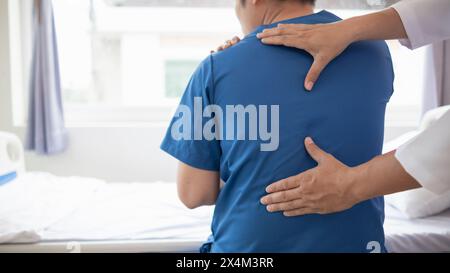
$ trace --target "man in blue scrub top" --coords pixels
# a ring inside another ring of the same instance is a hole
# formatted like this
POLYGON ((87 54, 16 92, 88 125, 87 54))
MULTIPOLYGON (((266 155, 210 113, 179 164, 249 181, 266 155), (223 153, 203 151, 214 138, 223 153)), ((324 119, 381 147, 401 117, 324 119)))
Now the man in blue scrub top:
POLYGON ((313 24, 339 21, 338 17, 326 11, 313 13, 313 0, 236 0, 236 10, 246 36, 240 43, 224 51, 207 57, 199 66, 187 87, 161 147, 181 162, 178 172, 178 192, 181 200, 190 208, 216 204, 212 225, 212 237, 202 250, 214 252, 384 252, 384 198, 377 198, 358 204, 343 212, 327 215, 314 214, 298 217, 287 217, 280 213, 268 213, 259 200, 265 193, 265 188, 272 182, 295 175, 317 165, 304 148, 304 138, 311 135, 317 144, 348 165, 353 166, 361 164, 380 154, 382 149, 385 108, 393 90, 393 72, 390 52, 383 41, 360 42, 353 44, 324 70, 312 93, 304 91, 303 80, 311 65, 312 57, 303 50, 263 45, 255 35, 264 29, 275 27, 279 23, 313 24))

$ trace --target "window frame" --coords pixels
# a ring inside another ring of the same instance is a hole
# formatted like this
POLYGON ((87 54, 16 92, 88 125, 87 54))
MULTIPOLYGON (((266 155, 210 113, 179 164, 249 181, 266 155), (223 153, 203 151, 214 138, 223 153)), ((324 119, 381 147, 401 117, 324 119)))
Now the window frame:
POLYGON ((32 49, 32 1, 20 0, 8 0, 9 34, 7 38, 9 40, 11 84, 12 110, 12 125, 15 127, 21 127, 25 126, 27 118, 29 75, 29 67, 31 63, 32 49))

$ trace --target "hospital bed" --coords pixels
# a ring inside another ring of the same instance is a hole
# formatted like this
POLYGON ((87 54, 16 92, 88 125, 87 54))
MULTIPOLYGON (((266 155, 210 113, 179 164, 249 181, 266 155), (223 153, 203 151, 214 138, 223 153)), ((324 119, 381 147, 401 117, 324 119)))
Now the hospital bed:
POLYGON ((147 183, 107 183, 97 179, 78 177, 59 177, 46 173, 22 173, 14 180, 0 186, 0 252, 196 252, 209 235, 212 207, 206 207, 196 210, 188 210, 177 200, 175 184, 159 182, 147 183))
MULTIPOLYGON (((26 172, 23 157, 23 150, 20 140, 13 135, 0 132, 0 166, 9 165, 18 171, 18 178, 0 186, 0 252, 196 252, 209 235, 213 207, 205 207, 194 210, 188 210, 181 204, 176 195, 175 183, 154 182, 118 183, 107 183, 99 179, 78 177, 58 177, 48 173, 26 172)), ((385 225, 386 243, 389 252, 450 252, 450 209, 433 216, 416 219, 409 219, 395 208, 387 204, 385 225)), ((443 111, 438 111, 424 119, 426 123, 431 123, 443 111)))
MULTIPOLYGON (((190 210, 185 209, 177 199, 175 183, 106 183, 96 179, 76 177, 58 177, 44 173, 25 173, 15 180, 0 187, 0 243, 0 252, 196 252, 210 233, 210 226, 212 207, 190 210)), ((437 215, 421 219, 408 219, 393 207, 387 205, 385 226, 387 246, 391 252, 444 252, 450 250, 450 210, 437 215)))

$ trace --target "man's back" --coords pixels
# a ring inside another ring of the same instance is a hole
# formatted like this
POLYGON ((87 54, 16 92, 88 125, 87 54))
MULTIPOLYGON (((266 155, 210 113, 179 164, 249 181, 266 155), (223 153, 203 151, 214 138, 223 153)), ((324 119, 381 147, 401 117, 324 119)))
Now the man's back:
MULTIPOLYGON (((288 218, 279 213, 269 213, 260 202, 260 198, 265 195, 265 188, 272 182, 294 175, 317 165, 306 152, 303 143, 305 137, 310 136, 323 148, 345 163, 351 166, 359 165, 380 154, 382 149, 385 106, 392 92, 393 74, 389 52, 384 42, 363 42, 352 45, 325 70, 316 84, 313 92, 304 92, 303 81, 312 61, 311 56, 301 50, 263 45, 256 37, 256 33, 272 25, 260 27, 235 46, 223 52, 213 55, 202 64, 203 75, 208 74, 204 90, 201 95, 207 99, 207 104, 214 104, 225 110, 229 105, 256 106, 258 110, 258 122, 267 113, 268 125, 267 131, 274 130, 270 121, 278 114, 279 136, 274 150, 262 151, 261 147, 268 139, 249 139, 251 118, 247 115, 246 140, 224 138, 212 145, 207 156, 220 165, 220 175, 225 184, 217 200, 212 226, 213 238, 211 252, 366 252, 368 244, 374 244, 384 251, 384 203, 381 197, 361 203, 346 211, 329 215, 311 215, 288 218), (269 106, 263 114, 258 106, 269 106)), ((316 14, 283 21, 287 23, 325 23, 340 20, 333 14, 323 11, 316 14)), ((161 147, 170 152, 169 144, 161 147)), ((224 124, 224 135, 230 130, 224 124)), ((264 125, 259 122, 258 129, 264 125)))

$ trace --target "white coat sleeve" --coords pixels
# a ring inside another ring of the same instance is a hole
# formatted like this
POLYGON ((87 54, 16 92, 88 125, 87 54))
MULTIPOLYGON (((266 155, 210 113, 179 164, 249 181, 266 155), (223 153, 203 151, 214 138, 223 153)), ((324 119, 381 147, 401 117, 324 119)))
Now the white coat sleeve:
POLYGON ((407 172, 412 176, 425 188, 435 193, 442 193, 450 190, 450 111, 447 111, 440 119, 435 122, 413 139, 399 148, 396 152, 396 157, 407 172))
POLYGON ((401 44, 411 49, 415 49, 425 45, 445 40, 450 39, 450 0, 404 0, 392 6, 398 13, 400 16, 408 36, 408 39, 400 40, 401 44))

